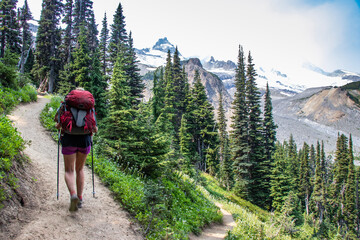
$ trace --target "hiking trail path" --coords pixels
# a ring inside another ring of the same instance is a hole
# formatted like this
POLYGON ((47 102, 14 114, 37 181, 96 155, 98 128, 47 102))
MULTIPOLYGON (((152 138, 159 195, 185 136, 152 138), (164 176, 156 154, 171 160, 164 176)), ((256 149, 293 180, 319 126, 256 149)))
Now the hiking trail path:
MULTIPOLYGON (((37 179, 33 191, 35 197, 26 209, 19 212, 17 221, 11 224, 5 236, 0 233, 0 238, 21 240, 40 239, 50 239, 73 240, 81 239, 94 240, 102 239, 107 240, 136 240, 144 239, 138 224, 131 220, 131 216, 114 200, 110 192, 95 174, 95 199, 92 195, 91 169, 85 166, 85 184, 83 196, 84 200, 83 207, 76 212, 69 212, 69 194, 64 179, 63 157, 60 151, 59 201, 56 196, 57 172, 57 144, 46 130, 41 126, 39 116, 49 99, 39 96, 37 102, 19 105, 8 117, 12 120, 24 140, 30 142, 30 146, 27 146, 24 152, 31 160, 30 168, 26 171, 32 171, 31 175, 37 179)), ((202 232, 200 236, 190 235, 190 240, 217 240, 224 239, 227 233, 235 224, 231 214, 222 209, 221 205, 217 204, 223 213, 223 224, 213 224, 202 232)))

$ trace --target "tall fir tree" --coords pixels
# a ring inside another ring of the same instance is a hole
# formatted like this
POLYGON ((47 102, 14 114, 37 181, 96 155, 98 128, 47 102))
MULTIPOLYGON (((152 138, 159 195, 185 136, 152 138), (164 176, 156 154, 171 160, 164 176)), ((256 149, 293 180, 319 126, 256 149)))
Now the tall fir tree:
POLYGON ((248 131, 248 111, 245 94, 246 84, 245 58, 242 46, 240 44, 238 54, 238 59, 235 78, 235 87, 236 89, 232 106, 233 110, 232 123, 231 125, 232 129, 230 137, 231 145, 231 158, 234 181, 235 181, 234 190, 236 194, 244 198, 249 199, 249 185, 251 184, 250 169, 252 168, 252 164, 249 159, 248 131))
POLYGON ((225 110, 223 104, 223 96, 221 90, 219 93, 218 121, 219 131, 219 176, 220 180, 225 187, 229 190, 230 190, 231 182, 231 168, 230 159, 229 142, 229 138, 227 130, 227 120, 225 114, 225 110))
POLYGON ((277 141, 274 156, 274 161, 272 162, 271 177, 270 183, 271 187, 271 191, 270 195, 272 198, 272 208, 277 211, 280 212, 284 203, 290 192, 292 192, 291 185, 291 180, 292 176, 289 174, 288 167, 288 143, 284 141, 284 144, 279 144, 281 143, 277 141))
POLYGON ((77 39, 79 35, 82 27, 84 27, 87 31, 87 44, 89 49, 91 53, 95 53, 97 46, 98 48, 98 40, 97 38, 98 32, 93 9, 93 1, 91 0, 75 0, 74 9, 74 34, 77 39))
POLYGON ((105 124, 99 129, 102 129, 100 133, 104 138, 106 145, 103 149, 103 153, 110 157, 115 161, 120 161, 124 157, 122 153, 125 150, 126 146, 124 142, 128 134, 131 135, 129 131, 131 124, 129 123, 133 120, 132 114, 133 112, 127 111, 130 107, 129 91, 130 91, 126 81, 124 61, 124 57, 120 52, 113 70, 113 74, 110 80, 110 88, 108 93, 109 107, 109 113, 103 122, 105 124))
POLYGON ((189 128, 189 132, 192 137, 194 155, 198 156, 196 164, 197 168, 203 171, 209 172, 211 174, 215 174, 218 165, 217 160, 213 154, 214 151, 218 143, 217 134, 217 128, 213 110, 213 107, 208 100, 206 95, 205 88, 201 82, 200 76, 198 70, 195 70, 194 84, 191 90, 189 105, 188 104, 186 116, 188 122, 189 128))
POLYGON ((128 40, 128 36, 125 27, 126 26, 125 21, 125 16, 123 15, 123 11, 121 3, 119 3, 113 18, 113 24, 111 24, 111 35, 108 50, 109 54, 109 58, 110 68, 113 69, 118 55, 119 50, 119 46, 124 45, 128 40))
POLYGON ((131 167, 136 169, 147 176, 156 176, 162 173, 162 164, 169 149, 169 145, 166 134, 162 133, 152 118, 150 112, 150 108, 144 104, 136 110, 131 107, 130 88, 127 81, 126 70, 126 62, 124 46, 119 46, 120 50, 110 82, 109 99, 109 113, 103 122, 103 129, 100 134, 104 139, 106 144, 102 149, 103 153, 110 157, 112 160, 117 162, 121 168, 131 167))
POLYGON ((59 70, 59 64, 60 60, 59 55, 59 47, 61 43, 61 30, 59 24, 61 16, 63 10, 63 6, 62 1, 58 0, 44 0, 42 5, 41 18, 40 16, 39 26, 36 39, 36 47, 35 56, 36 62, 33 71, 37 78, 44 82, 48 79, 48 90, 51 94, 54 91, 57 77, 59 70))
POLYGON ((20 24, 22 32, 22 41, 21 56, 19 64, 20 73, 24 74, 25 72, 25 65, 27 60, 28 60, 31 48, 33 43, 32 36, 28 22, 30 20, 33 18, 30 10, 28 6, 27 0, 25 0, 24 5, 21 9, 20 20, 20 24))
POLYGON ((92 55, 94 56, 91 60, 90 73, 89 71, 90 85, 89 90, 93 95, 96 101, 95 102, 95 107, 97 114, 97 118, 101 120, 102 119, 107 115, 107 106, 106 102, 107 100, 106 96, 108 84, 104 75, 102 75, 100 59, 100 54, 99 49, 92 55))
POLYGON ((74 59, 71 65, 71 71, 74 77, 75 82, 76 86, 85 87, 83 88, 90 89, 91 85, 89 77, 90 75, 91 64, 91 60, 90 51, 87 42, 87 36, 85 26, 80 27, 80 32, 78 38, 78 43, 77 41, 78 46, 75 50, 73 54, 74 59))
POLYGON ((104 17, 102 23, 102 27, 100 35, 100 41, 99 45, 100 51, 101 67, 103 76, 105 76, 107 75, 109 70, 108 67, 109 67, 108 64, 109 59, 107 50, 109 42, 109 31, 108 26, 106 13, 105 12, 104 17))
POLYGON ((130 95, 132 106, 132 107, 137 108, 143 97, 144 97, 143 92, 145 85, 143 82, 142 78, 140 75, 140 70, 137 65, 138 62, 133 44, 132 33, 130 32, 128 39, 128 49, 126 57, 127 59, 127 63, 126 74, 128 78, 128 82, 130 89, 130 95))
POLYGON ((250 51, 249 51, 246 75, 246 102, 248 110, 248 133, 249 155, 249 161, 252 166, 250 171, 251 177, 251 183, 249 187, 250 199, 253 203, 263 207, 268 203, 270 194, 268 186, 264 184, 270 172, 269 166, 264 163, 265 158, 264 153, 262 121, 261 117, 260 100, 260 93, 256 85, 256 76, 257 76, 250 51))
POLYGON ((324 175, 321 163, 322 155, 320 144, 321 143, 317 142, 315 161, 315 173, 313 187, 314 185, 313 193, 311 198, 312 206, 315 217, 319 219, 319 222, 321 225, 324 219, 325 209, 326 206, 325 203, 325 197, 324 195, 325 191, 324 178, 323 180, 324 175))
MULTIPOLYGON (((265 158, 262 164, 262 167, 264 172, 264 176, 262 184, 265 190, 266 195, 270 196, 270 182, 272 169, 273 155, 275 151, 276 134, 276 130, 277 126, 274 122, 272 114, 272 104, 269 87, 267 82, 264 103, 264 108, 263 129, 265 158)), ((271 198, 267 197, 266 203, 264 204, 267 208, 271 207, 271 198)))
MULTIPOLYGON (((164 99, 165 105, 162 114, 162 119, 166 121, 168 126, 168 123, 170 123, 169 127, 171 127, 166 130, 170 132, 173 134, 171 134, 174 142, 175 141, 177 136, 176 135, 177 133, 175 127, 175 119, 176 114, 175 101, 175 97, 173 79, 173 65, 170 50, 168 50, 166 61, 166 64, 164 72, 165 95, 164 99)), ((177 144, 172 144, 172 147, 175 148, 177 144)))
POLYGON ((356 201, 355 188, 355 170, 354 161, 353 148, 352 137, 351 134, 349 138, 348 159, 348 174, 346 180, 345 190, 344 197, 344 219, 346 226, 346 233, 345 238, 348 239, 355 239, 357 238, 356 229, 356 210, 355 205, 356 201))
POLYGON ((185 91, 185 85, 186 83, 184 74, 182 70, 180 60, 178 48, 176 47, 173 58, 172 73, 174 87, 175 97, 175 108, 177 109, 178 113, 178 118, 177 116, 178 122, 178 126, 181 116, 185 111, 186 106, 184 106, 186 94, 185 91))
POLYGON ((301 156, 301 163, 299 173, 299 197, 304 206, 306 210, 306 214, 309 215, 310 211, 309 207, 310 205, 311 187, 312 186, 311 181, 311 172, 309 163, 310 155, 309 157, 310 150, 310 146, 306 143, 304 143, 301 156))
POLYGON ((337 139, 335 156, 334 163, 333 176, 333 180, 330 186, 330 192, 329 201, 330 207, 329 211, 330 211, 329 215, 331 218, 331 222, 338 225, 342 230, 344 226, 343 204, 344 206, 344 193, 343 189, 345 189, 346 179, 348 175, 349 164, 348 155, 348 141, 347 137, 343 134, 339 134, 337 139))
POLYGON ((17 13, 16 10, 17 0, 2 0, 0 3, 0 58, 5 58, 5 49, 8 48, 10 52, 16 54, 20 54, 21 52, 20 26, 19 26, 17 13))
POLYGON ((165 104, 165 98, 164 100, 165 94, 165 87, 166 89, 164 78, 164 71, 163 67, 157 68, 154 74, 153 87, 152 92, 153 90, 152 104, 154 120, 155 122, 159 117, 160 115, 163 111, 165 104))
POLYGON ((66 0, 66 2, 64 6, 64 17, 62 21, 62 23, 66 25, 66 26, 63 33, 63 46, 62 44, 63 56, 64 61, 63 65, 69 64, 71 61, 71 56, 75 43, 75 39, 73 31, 74 25, 73 21, 74 15, 74 5, 73 0, 66 0))
POLYGON ((191 161, 192 148, 191 143, 192 137, 190 133, 189 128, 186 117, 185 113, 182 117, 181 122, 181 126, 179 131, 180 153, 183 159, 182 166, 183 164, 182 170, 183 168, 185 172, 189 172, 192 168, 191 161))
POLYGON ((291 177, 292 175, 291 182, 291 192, 292 190, 295 194, 297 191, 297 190, 299 179, 299 169, 300 163, 298 160, 298 153, 297 146, 294 139, 292 134, 290 134, 288 148, 288 154, 287 158, 288 162, 288 171, 290 175, 291 177))

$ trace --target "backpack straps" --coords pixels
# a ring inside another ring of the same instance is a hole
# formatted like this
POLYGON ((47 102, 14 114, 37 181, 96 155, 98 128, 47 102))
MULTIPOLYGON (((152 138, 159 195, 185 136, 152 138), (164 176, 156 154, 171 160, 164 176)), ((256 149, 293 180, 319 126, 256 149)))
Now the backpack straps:
POLYGON ((57 110, 57 114, 56 112, 57 116, 57 122, 60 123, 60 114, 61 116, 60 111, 61 109, 64 105, 66 110, 66 104, 63 102, 61 102, 61 103, 58 109, 57 110))
POLYGON ((97 127, 97 125, 96 113, 93 107, 91 110, 90 108, 90 114, 93 114, 95 121, 97 127))

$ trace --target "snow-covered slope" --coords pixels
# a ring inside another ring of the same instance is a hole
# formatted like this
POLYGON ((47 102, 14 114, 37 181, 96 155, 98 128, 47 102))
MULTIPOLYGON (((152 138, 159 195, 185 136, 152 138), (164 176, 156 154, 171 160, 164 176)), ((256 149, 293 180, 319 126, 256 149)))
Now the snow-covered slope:
MULTIPOLYGON (((282 94, 286 96, 292 95, 303 91, 309 88, 329 86, 341 86, 353 81, 360 81, 360 75, 358 74, 342 70, 337 70, 331 73, 326 72, 322 69, 308 63, 297 68, 285 73, 273 68, 266 68, 255 65, 257 75, 257 83, 259 88, 265 88, 268 82, 270 88, 278 91, 282 94)), ((203 60, 203 65, 205 69, 219 76, 219 77, 224 83, 230 93, 234 93, 234 85, 235 67, 229 69, 229 66, 235 66, 235 63, 230 64, 229 62, 214 60, 213 56, 209 61, 203 60)))

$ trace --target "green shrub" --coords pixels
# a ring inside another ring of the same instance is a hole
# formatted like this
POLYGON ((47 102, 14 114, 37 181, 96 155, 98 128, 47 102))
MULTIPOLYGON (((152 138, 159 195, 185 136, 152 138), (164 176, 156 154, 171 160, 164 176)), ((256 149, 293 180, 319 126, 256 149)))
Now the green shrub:
POLYGON ((4 86, 5 87, 12 88, 16 89, 18 87, 16 79, 17 78, 17 74, 14 67, 10 66, 7 64, 1 61, 0 62, 0 85, 4 86))
POLYGON ((0 116, 0 140, 1 138, 0 145, 0 182, 3 184, 0 184, 0 208, 2 208, 1 202, 5 200, 10 197, 5 191, 4 185, 7 185, 14 189, 14 188, 18 187, 16 183, 17 180, 11 172, 10 174, 10 169, 12 166, 14 157, 21 151, 24 149, 24 141, 16 130, 12 125, 9 119, 4 116, 0 116))
POLYGON ((55 124, 54 120, 58 107, 59 109, 60 104, 63 99, 61 96, 53 96, 50 101, 50 102, 46 104, 40 115, 40 121, 45 128, 51 132, 51 134, 57 142, 57 133, 56 135, 57 129, 55 128, 55 124))
POLYGON ((37 99, 37 93, 34 87, 29 85, 27 85, 25 86, 19 90, 15 90, 10 88, 2 88, 0 85, 0 114, 3 113, 7 114, 8 113, 16 106, 21 102, 27 103, 26 102, 36 101, 37 99))

